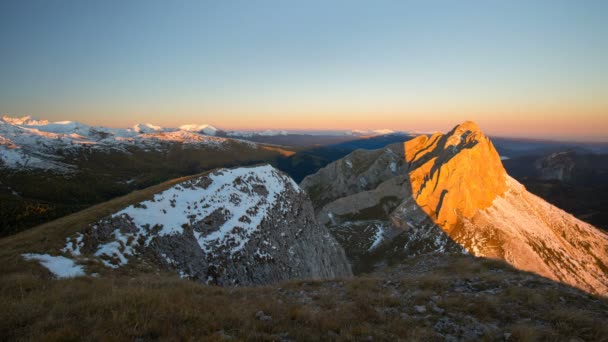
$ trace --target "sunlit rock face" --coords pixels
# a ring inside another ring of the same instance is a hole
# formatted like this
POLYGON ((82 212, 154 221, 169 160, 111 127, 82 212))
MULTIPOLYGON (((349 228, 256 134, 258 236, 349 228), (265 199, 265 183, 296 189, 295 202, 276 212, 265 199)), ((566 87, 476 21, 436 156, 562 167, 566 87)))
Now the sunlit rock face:
POLYGON ((413 211, 413 203, 419 208, 454 241, 464 247, 469 253, 479 256, 501 258, 521 269, 534 272, 550 278, 568 283, 592 292, 606 293, 608 288, 608 276, 606 272, 608 239, 604 233, 549 204, 526 191, 524 187, 515 180, 508 176, 492 143, 473 122, 465 122, 444 135, 436 134, 430 138, 422 137, 405 143, 404 153, 410 167, 409 175, 413 201, 407 201, 395 210, 394 221, 398 222, 413 211))
POLYGON ((506 191, 506 172, 501 164, 499 155, 490 141, 473 122, 466 122, 455 128, 447 135, 435 134, 429 140, 424 136, 405 143, 405 158, 410 166, 410 183, 413 196, 419 207, 440 226, 449 233, 459 221, 459 218, 471 218, 478 209, 484 209, 490 206, 495 198, 506 191))
MULTIPOLYGON (((391 145, 381 151, 359 151, 333 163, 302 181, 301 186, 311 194, 319 221, 331 227, 338 227, 342 242, 350 243, 357 240, 357 230, 363 220, 376 220, 383 223, 382 232, 373 242, 375 246, 385 244, 384 248, 375 248, 391 255, 385 258, 405 257, 425 253, 459 252, 455 245, 476 256, 503 259, 518 268, 578 287, 592 293, 608 294, 608 235, 601 231, 529 193, 524 187, 507 174, 492 143, 473 122, 465 122, 446 134, 437 133, 431 136, 419 136, 402 144, 391 145), (391 159, 392 173, 385 157, 389 155, 400 155, 398 159, 391 159), (361 178, 373 180, 362 187, 361 178)), ((366 251, 351 251, 346 247, 348 255, 363 255, 366 251)), ((381 264, 379 255, 373 255, 375 264, 381 264)))

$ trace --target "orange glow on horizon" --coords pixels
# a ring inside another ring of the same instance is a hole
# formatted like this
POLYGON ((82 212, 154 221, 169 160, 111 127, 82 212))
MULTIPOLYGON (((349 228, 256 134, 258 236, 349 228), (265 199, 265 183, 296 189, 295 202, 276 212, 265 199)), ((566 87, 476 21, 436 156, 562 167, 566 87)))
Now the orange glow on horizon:
MULTIPOLYGON (((54 115, 51 121, 70 120, 79 121, 87 124, 121 128, 130 127, 137 123, 150 123, 166 127, 177 127, 184 124, 209 124, 224 130, 253 130, 278 129, 294 131, 303 131, 310 130, 319 131, 391 129, 396 131, 445 132, 462 122, 468 120, 475 121, 486 134, 492 136, 562 140, 608 142, 608 106, 559 106, 542 106, 522 108, 510 108, 503 106, 501 110, 493 110, 468 106, 432 110, 421 106, 415 106, 407 110, 393 110, 385 109, 371 110, 366 108, 350 111, 343 109, 330 110, 317 108, 254 111, 244 114, 239 110, 228 110, 224 108, 210 109, 179 108, 174 111, 160 110, 147 114, 134 114, 122 113, 114 115, 88 112, 87 119, 79 115, 54 115)), ((31 114, 39 118, 46 118, 44 114, 39 115, 31 114)))

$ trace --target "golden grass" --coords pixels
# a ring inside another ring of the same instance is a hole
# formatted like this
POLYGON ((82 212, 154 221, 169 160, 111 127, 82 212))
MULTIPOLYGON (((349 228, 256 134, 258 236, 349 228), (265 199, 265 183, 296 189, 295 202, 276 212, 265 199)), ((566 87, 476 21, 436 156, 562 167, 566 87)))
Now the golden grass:
POLYGON ((276 152, 282 156, 285 157, 289 157, 295 154, 296 153, 295 151, 287 150, 287 149, 274 146, 262 145, 262 148, 269 151, 276 152))
MULTIPOLYGON (((157 275, 110 276, 100 278, 86 277, 74 279, 54 280, 27 269, 4 273, 0 281, 0 336, 4 340, 98 340, 127 341, 142 339, 222 341, 227 336, 240 340, 270 341, 286 338, 298 341, 319 340, 365 340, 370 336, 375 340, 443 340, 432 326, 445 315, 432 310, 431 298, 439 297, 435 304, 449 313, 452 321, 463 326, 468 324, 466 320, 459 321, 459 317, 474 317, 480 322, 499 322, 503 330, 482 332, 481 340, 495 340, 508 331, 516 341, 581 338, 588 340, 600 340, 608 335, 605 318, 597 314, 608 307, 606 300, 591 297, 564 287, 544 289, 524 288, 511 292, 507 291, 494 295, 484 293, 467 295, 452 291, 446 286, 436 287, 428 283, 432 281, 450 284, 461 277, 445 268, 430 276, 425 274, 400 276, 387 283, 387 279, 374 276, 328 281, 293 281, 278 285, 248 288, 223 288, 207 286, 165 274, 157 275), (549 293, 551 300, 557 295, 568 300, 537 302, 533 293, 549 293), (413 305, 426 305, 427 312, 417 317, 413 305), (269 322, 255 318, 258 310, 273 318, 269 322), (410 316, 401 316, 398 312, 406 312, 410 316)), ((504 271, 504 279, 522 276, 518 271, 504 271)), ((472 273, 477 279, 483 279, 486 273, 472 273)), ((468 258, 473 264, 479 260, 468 258)), ((494 277, 490 281, 500 284, 494 277)), ((486 267, 479 262, 479 269, 486 267)), ((456 264, 463 262, 455 259, 456 264)))
MULTIPOLYGON (((83 210, 35 227, 11 236, 0 239, 0 274, 7 275, 13 272, 19 272, 26 270, 32 274, 49 277, 49 273, 35 261, 25 261, 20 254, 27 253, 39 253, 60 254, 60 249, 65 246, 65 239, 84 229, 88 225, 116 212, 130 205, 151 199, 156 193, 161 192, 179 183, 209 174, 212 170, 197 174, 173 179, 141 190, 137 190, 123 196, 95 205, 83 210)), ((100 263, 89 261, 86 265, 86 270, 90 273, 108 271, 100 263)), ((149 270, 145 265, 134 264, 114 272, 123 273, 132 273, 132 269, 149 270)))
POLYGON ((87 225, 113 213, 131 204, 151 199, 155 193, 165 190, 178 183, 210 173, 206 172, 200 174, 173 179, 151 187, 133 192, 100 204, 95 205, 83 210, 27 230, 12 236, 7 237, 0 240, 0 255, 4 255, 7 249, 18 252, 39 251, 47 251, 56 247, 57 242, 63 243, 65 238, 77 232, 87 225))

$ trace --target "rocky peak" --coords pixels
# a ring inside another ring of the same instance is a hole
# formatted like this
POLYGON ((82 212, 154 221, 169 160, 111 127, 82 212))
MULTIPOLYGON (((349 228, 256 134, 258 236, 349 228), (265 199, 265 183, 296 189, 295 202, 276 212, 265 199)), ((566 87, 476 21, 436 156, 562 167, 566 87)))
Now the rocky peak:
POLYGON ((444 135, 437 133, 430 138, 420 137, 406 142, 404 146, 405 158, 410 164, 410 183, 413 196, 419 206, 441 226, 448 230, 457 222, 459 217, 471 218, 476 210, 489 207, 497 196, 505 192, 506 188, 506 172, 502 165, 499 155, 490 140, 479 129, 475 123, 467 121, 444 135))
MULTIPOLYGON (((401 160, 390 160, 397 165, 395 173, 386 173, 386 162, 380 163, 383 150, 358 152, 359 157, 353 165, 363 165, 353 178, 351 169, 343 168, 344 164, 355 159, 352 153, 305 179, 300 185, 308 192, 320 194, 312 197, 317 209, 317 219, 327 225, 347 248, 347 253, 360 264, 380 265, 423 253, 459 253, 464 249, 468 253, 476 256, 502 259, 519 269, 532 272, 595 293, 608 294, 608 235, 564 212, 526 191, 525 187, 507 175, 499 156, 490 139, 483 134, 475 123, 467 121, 445 134, 436 133, 431 136, 420 136, 401 144, 387 147, 401 160), (367 188, 358 187, 359 176, 374 174, 375 183, 369 183, 367 188), (363 233, 370 237, 361 240, 363 233)), ((560 160, 559 156, 553 156, 552 160, 560 160)))

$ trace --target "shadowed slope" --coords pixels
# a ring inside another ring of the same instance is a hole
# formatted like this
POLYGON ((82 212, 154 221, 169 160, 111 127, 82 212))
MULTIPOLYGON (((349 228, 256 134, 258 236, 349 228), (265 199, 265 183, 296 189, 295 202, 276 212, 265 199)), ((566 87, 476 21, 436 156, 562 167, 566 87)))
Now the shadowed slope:
POLYGON ((503 259, 518 268, 536 273, 580 288, 593 293, 608 295, 608 235, 528 193, 522 185, 508 176, 492 143, 473 122, 466 122, 445 134, 437 133, 430 137, 420 136, 401 145, 392 145, 384 150, 359 152, 358 156, 350 155, 304 180, 301 187, 309 191, 317 209, 317 217, 321 222, 335 226, 342 236, 348 230, 349 237, 341 242, 353 240, 361 226, 356 220, 379 220, 383 222, 382 235, 387 246, 379 247, 372 253, 364 252, 373 265, 379 265, 385 260, 431 252, 458 251, 450 247, 454 241, 473 255, 503 259), (377 157, 399 153, 402 158, 389 160, 395 167, 377 157), (361 215, 372 212, 376 215, 361 215))
MULTIPOLYGON (((464 247, 471 253, 478 256, 501 258, 521 269, 534 272, 553 279, 577 286, 590 292, 608 293, 608 236, 604 233, 528 193, 522 185, 507 175, 499 156, 489 138, 484 135, 474 123, 466 122, 436 140, 437 144, 431 138, 427 146, 412 146, 412 142, 405 143, 406 157, 417 148, 416 159, 411 161, 410 182, 415 203, 456 242, 464 247)), ((411 201, 397 208, 393 214, 394 221, 404 220, 413 209, 411 201)))

